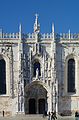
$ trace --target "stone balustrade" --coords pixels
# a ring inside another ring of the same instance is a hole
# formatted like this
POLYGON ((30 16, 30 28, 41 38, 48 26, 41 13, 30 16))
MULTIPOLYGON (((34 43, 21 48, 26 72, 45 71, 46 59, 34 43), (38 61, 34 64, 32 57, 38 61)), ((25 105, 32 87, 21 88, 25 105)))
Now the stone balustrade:
POLYGON ((78 34, 74 33, 75 34, 70 33, 72 34, 65 33, 61 33, 60 35, 60 39, 64 39, 62 40, 67 39, 79 39, 79 32, 78 34))
POLYGON ((26 38, 30 39, 34 39, 35 38, 35 34, 34 33, 30 34, 32 33, 28 33, 26 36, 26 38))
MULTIPOLYGON (((57 39, 63 40, 66 39, 64 40, 68 39, 66 40, 73 39, 71 40, 76 39, 78 40, 79 38, 79 34, 73 33, 75 34, 70 33, 72 34, 66 33, 60 33, 62 34, 55 33, 54 35, 56 40, 57 39)), ((40 34, 41 41, 43 39, 52 39, 53 38, 53 34, 51 33, 43 33, 45 34, 40 34)), ((31 33, 27 34, 27 37, 26 38, 30 39, 34 39, 35 37, 35 33, 29 34, 31 33)))
MULTIPOLYGON (((45 34, 46 33, 42 34, 39 35, 42 40, 42 38, 45 39, 49 39, 47 38, 51 39, 52 37, 52 33, 47 33, 45 34)), ((30 34, 32 33, 30 33, 26 35, 26 38, 30 39, 34 39, 36 34, 34 33, 30 34)), ((25 35, 24 34, 24 36, 25 36, 25 35)))
POLYGON ((52 33, 45 33, 47 34, 43 33, 45 34, 41 34, 41 38, 45 39, 49 39, 53 38, 53 37, 52 33))
POLYGON ((0 33, 0 38, 19 38, 19 33, 0 33))
MULTIPOLYGON (((63 40, 70 40, 68 39, 74 40, 72 39, 78 40, 79 38, 79 32, 78 34, 74 33, 75 34, 69 33, 71 34, 67 33, 59 33, 61 34, 55 33, 54 35, 55 39, 56 39, 60 40, 58 39, 63 40)), ((17 39, 20 38, 20 34, 18 33, 6 33, 0 32, 0 38, 9 38, 9 39, 13 38, 17 39)), ((46 33, 42 34, 39 34, 40 39, 43 40, 48 39, 52 39, 53 37, 53 33, 46 33)), ((22 38, 29 39, 35 39, 36 35, 35 33, 29 33, 27 34, 22 34, 22 38)))

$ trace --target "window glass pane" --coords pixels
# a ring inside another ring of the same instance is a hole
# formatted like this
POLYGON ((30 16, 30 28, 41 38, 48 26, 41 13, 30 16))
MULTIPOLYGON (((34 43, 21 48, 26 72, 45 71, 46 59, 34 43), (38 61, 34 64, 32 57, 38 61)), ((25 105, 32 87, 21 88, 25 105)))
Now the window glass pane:
POLYGON ((68 62, 68 92, 75 92, 75 63, 74 59, 70 59, 68 62))
POLYGON ((2 60, 4 59, 0 60, 0 94, 6 94, 6 65, 4 60, 2 60))

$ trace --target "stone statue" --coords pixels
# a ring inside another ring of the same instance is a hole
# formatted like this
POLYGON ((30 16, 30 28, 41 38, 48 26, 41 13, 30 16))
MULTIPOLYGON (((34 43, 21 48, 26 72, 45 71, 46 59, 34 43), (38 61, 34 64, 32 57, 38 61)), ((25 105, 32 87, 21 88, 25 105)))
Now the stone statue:
POLYGON ((39 71, 37 67, 36 72, 36 79, 38 79, 39 75, 39 71))

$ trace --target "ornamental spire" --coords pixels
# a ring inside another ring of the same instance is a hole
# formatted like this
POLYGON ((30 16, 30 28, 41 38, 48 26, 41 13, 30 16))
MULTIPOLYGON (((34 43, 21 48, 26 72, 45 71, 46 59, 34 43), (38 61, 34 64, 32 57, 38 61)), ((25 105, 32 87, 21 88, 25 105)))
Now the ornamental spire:
POLYGON ((34 32, 35 32, 39 33, 40 31, 40 25, 38 21, 38 14, 35 14, 36 17, 34 25, 34 32))
POLYGON ((55 32, 54 27, 54 23, 52 23, 52 29, 53 41, 55 38, 55 32))
POLYGON ((22 36, 22 26, 20 22, 19 29, 19 37, 21 40, 22 36))
POLYGON ((54 23, 52 23, 52 33, 54 33, 54 23))
POLYGON ((71 37, 71 33, 69 28, 69 40, 71 37))

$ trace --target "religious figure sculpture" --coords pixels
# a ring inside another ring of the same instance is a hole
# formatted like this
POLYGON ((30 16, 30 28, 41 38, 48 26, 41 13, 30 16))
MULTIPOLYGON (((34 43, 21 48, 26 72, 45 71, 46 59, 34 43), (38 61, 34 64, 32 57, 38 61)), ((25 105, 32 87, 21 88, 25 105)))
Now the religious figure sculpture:
POLYGON ((39 71, 37 67, 36 72, 36 79, 40 78, 39 77, 39 71))

